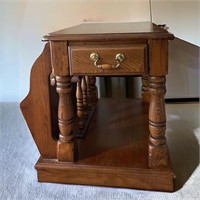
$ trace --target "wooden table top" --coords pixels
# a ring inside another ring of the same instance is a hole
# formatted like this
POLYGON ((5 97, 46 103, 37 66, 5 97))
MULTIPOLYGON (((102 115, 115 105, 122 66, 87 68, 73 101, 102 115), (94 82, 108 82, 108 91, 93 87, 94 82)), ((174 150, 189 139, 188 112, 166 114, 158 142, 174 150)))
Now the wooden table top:
POLYGON ((103 39, 107 40, 116 39, 127 39, 125 40, 132 39, 162 39, 160 38, 167 39, 172 39, 174 38, 173 34, 167 33, 169 32, 164 29, 163 29, 156 25, 150 22, 129 22, 125 23, 85 23, 75 26, 54 32, 50 33, 45 36, 44 35, 44 40, 65 40, 72 41, 76 40, 80 41, 87 40, 99 40, 103 39))

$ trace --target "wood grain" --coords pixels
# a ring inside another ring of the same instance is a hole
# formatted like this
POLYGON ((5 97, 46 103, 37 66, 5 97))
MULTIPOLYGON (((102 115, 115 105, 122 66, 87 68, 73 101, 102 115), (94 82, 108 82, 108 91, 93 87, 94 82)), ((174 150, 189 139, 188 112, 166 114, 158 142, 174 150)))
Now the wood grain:
POLYGON ((90 82, 91 94, 91 99, 90 99, 93 104, 95 104, 97 102, 98 98, 98 90, 96 84, 96 78, 97 77, 93 76, 88 77, 90 78, 90 82))
POLYGON ((42 161, 36 164, 36 168, 38 171, 38 175, 39 181, 45 181, 65 183, 109 186, 120 187, 141 188, 146 189, 157 190, 172 191, 173 187, 173 173, 169 166, 158 170, 149 168, 147 159, 148 153, 148 138, 149 134, 148 127, 148 106, 143 105, 140 100, 124 99, 100 99, 97 104, 89 126, 87 130, 87 136, 83 140, 79 140, 79 157, 76 162, 69 164, 56 162, 52 160, 46 161, 42 161))
POLYGON ((44 36, 44 40, 52 40, 57 41, 55 40, 76 41, 111 41, 113 40, 118 41, 127 40, 150 39, 172 39, 174 38, 173 34, 168 33, 165 29, 163 29, 156 25, 150 22, 138 22, 130 23, 132 22, 128 23, 86 23, 58 31, 51 33, 47 34, 49 35, 44 36))
POLYGON ((83 95, 83 99, 84 113, 84 119, 87 119, 88 117, 88 101, 87 92, 87 88, 85 76, 83 76, 81 80, 81 86, 83 95))
POLYGON ((49 76, 51 72, 51 65, 50 50, 49 43, 47 43, 42 53, 38 58, 33 65, 31 70, 30 81, 30 89, 29 93, 25 99, 21 102, 20 107, 24 117, 32 135, 34 140, 41 155, 46 158, 56 158, 56 141, 52 139, 52 135, 54 134, 52 126, 50 100, 52 103, 55 99, 50 99, 50 95, 49 84, 49 76))
POLYGON ((162 191, 173 192, 174 182, 174 175, 171 169, 162 169, 158 170, 154 169, 125 168, 102 166, 87 166, 76 164, 78 165, 73 165, 61 163, 51 162, 46 162, 41 160, 36 163, 36 168, 38 172, 38 182, 45 182, 60 183, 89 185, 104 186, 139 189, 143 188, 143 190, 149 190, 162 191))
POLYGON ((150 101, 149 114, 149 128, 150 132, 149 141, 149 166, 153 168, 158 167, 164 167, 168 165, 169 163, 168 151, 166 143, 165 133, 166 125, 166 120, 165 105, 164 96, 166 92, 165 83, 166 80, 164 76, 162 77, 154 77, 150 76, 149 79, 149 89, 151 97, 150 101))
POLYGON ((70 50, 71 60, 71 73, 74 75, 84 75, 82 74, 89 75, 93 74, 98 75, 134 75, 146 73, 147 67, 145 64, 146 50, 146 45, 144 44, 137 44, 133 45, 125 44, 123 45, 99 45, 98 47, 90 45, 86 46, 81 46, 77 47, 73 46, 70 50), (98 64, 106 64, 110 66, 112 65, 116 65, 115 56, 119 53, 124 54, 125 58, 124 60, 117 69, 100 69, 94 66, 94 61, 90 61, 90 54, 92 54, 93 53, 97 53, 100 57, 98 64))
POLYGON ((92 107, 91 106, 91 96, 92 98, 91 91, 91 81, 89 76, 86 76, 86 84, 87 92, 88 104, 88 108, 92 107))
POLYGON ((84 110, 83 97, 82 86, 81 88, 82 77, 80 77, 78 83, 77 81, 76 97, 77 101, 76 99, 77 105, 77 115, 79 119, 79 129, 80 129, 79 131, 81 132, 81 129, 85 128, 84 127, 84 121, 83 123, 84 117, 84 110))
POLYGON ((80 148, 78 163, 82 164, 93 165, 129 167, 137 167, 148 168, 148 161, 146 158, 148 154, 148 138, 149 134, 148 127, 148 106, 141 106, 141 100, 125 99, 98 99, 90 124, 87 131, 87 137, 82 141, 81 139, 79 142, 79 150, 80 148))
POLYGON ((165 76, 168 72, 168 40, 174 39, 174 36, 158 26, 149 22, 143 23, 132 23, 84 24, 49 34, 44 38, 50 41, 50 48, 48 43, 44 51, 33 66, 31 74, 31 86, 30 93, 21 104, 22 111, 41 155, 36 167, 39 181, 79 184, 85 184, 118 187, 125 187, 152 190, 173 191, 174 174, 171 168, 165 136, 166 120, 164 97, 166 91, 165 84, 165 76), (138 100, 130 99, 103 99, 97 100, 96 76, 142 76, 142 99, 138 100), (124 54, 125 59, 117 69, 98 69, 90 59, 90 53, 98 53, 100 57, 98 64, 108 68, 116 63, 115 56, 119 53, 124 54), (56 77, 56 87, 49 87, 49 75, 52 67, 56 77), (84 124, 83 132, 79 131, 80 117, 84 124), (85 114, 86 104, 88 108, 88 119, 85 114), (82 137, 77 142, 76 137, 82 137), (72 76, 74 81, 72 84, 72 76))
POLYGON ((149 74, 153 76, 163 76, 167 74, 168 72, 168 40, 149 40, 149 74))
POLYGON ((71 82, 71 78, 66 76, 56 76, 56 82, 57 86, 56 89, 59 95, 58 114, 58 123, 60 132, 59 137, 59 139, 57 143, 57 157, 59 161, 66 161, 73 162, 77 153, 77 148, 76 139, 74 133, 74 112, 71 94, 72 89, 71 82))
POLYGON ((70 74, 68 64, 68 51, 67 42, 65 41, 51 41, 50 43, 51 53, 52 67, 54 71, 55 75, 60 76, 65 76, 70 74))
POLYGON ((142 102, 144 103, 148 103, 148 105, 150 101, 149 86, 149 82, 148 78, 149 80, 149 75, 143 75, 142 78, 142 93, 141 94, 142 98, 142 102))

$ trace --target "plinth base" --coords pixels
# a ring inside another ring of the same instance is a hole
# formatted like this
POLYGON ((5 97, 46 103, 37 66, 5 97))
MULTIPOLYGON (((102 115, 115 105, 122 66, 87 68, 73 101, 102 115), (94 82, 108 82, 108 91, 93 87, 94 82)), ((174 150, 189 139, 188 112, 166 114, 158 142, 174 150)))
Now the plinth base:
POLYGON ((73 163, 64 162, 60 162, 55 159, 46 159, 40 158, 35 167, 38 173, 38 181, 43 182, 79 184, 117 187, 164 191, 173 191, 174 174, 170 166, 165 168, 151 169, 148 166, 148 138, 149 134, 148 127, 148 106, 141 104, 141 100, 125 99, 103 99, 99 100, 95 109, 89 125, 87 131, 85 138, 78 141, 79 145, 79 153, 77 161, 73 163))

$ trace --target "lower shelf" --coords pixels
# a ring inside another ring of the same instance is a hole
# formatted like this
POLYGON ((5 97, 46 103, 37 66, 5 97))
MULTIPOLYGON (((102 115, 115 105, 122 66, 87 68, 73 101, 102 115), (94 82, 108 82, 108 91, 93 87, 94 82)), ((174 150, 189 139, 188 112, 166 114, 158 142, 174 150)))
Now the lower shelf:
POLYGON ((38 181, 45 182, 64 183, 93 185, 119 187, 142 189, 150 190, 173 191, 174 174, 170 167, 159 169, 150 169, 148 166, 148 138, 149 134, 148 127, 148 105, 142 105, 140 100, 126 99, 100 99, 97 104, 87 130, 85 138, 79 140, 78 158, 76 162, 72 163, 60 162, 56 160, 49 160, 40 158, 35 167, 36 167, 38 174, 38 181))

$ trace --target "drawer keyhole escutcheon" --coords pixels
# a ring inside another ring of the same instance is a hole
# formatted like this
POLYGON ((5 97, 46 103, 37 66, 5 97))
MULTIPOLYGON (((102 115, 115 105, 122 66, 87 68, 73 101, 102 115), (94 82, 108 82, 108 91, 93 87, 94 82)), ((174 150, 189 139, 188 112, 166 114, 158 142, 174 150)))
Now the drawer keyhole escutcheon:
POLYGON ((101 69, 105 69, 107 70, 111 69, 115 69, 119 67, 122 61, 123 62, 125 58, 125 56, 124 55, 120 53, 116 54, 115 59, 117 63, 115 64, 117 65, 109 64, 98 64, 97 62, 99 61, 100 57, 97 53, 91 53, 90 56, 90 60, 94 62, 94 66, 101 69))

